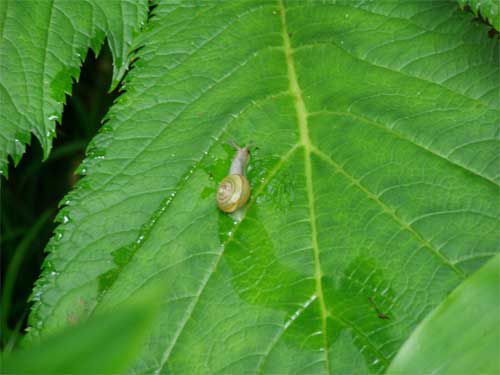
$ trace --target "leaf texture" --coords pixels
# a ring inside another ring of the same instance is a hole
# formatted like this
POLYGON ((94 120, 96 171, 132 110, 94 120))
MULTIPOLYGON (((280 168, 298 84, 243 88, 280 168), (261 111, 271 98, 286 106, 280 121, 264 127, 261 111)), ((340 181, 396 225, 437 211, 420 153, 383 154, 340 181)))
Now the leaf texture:
POLYGON ((113 107, 108 122, 94 141, 81 171, 86 175, 65 201, 59 218, 62 223, 47 248, 51 251, 33 297, 36 302, 30 318, 32 340, 62 328, 73 318, 81 319, 125 301, 151 283, 161 282, 166 288, 159 319, 142 358, 129 370, 133 373, 205 374, 210 373, 300 373, 309 374, 382 373, 416 325, 471 273, 498 251, 498 55, 498 43, 487 38, 486 27, 471 23, 472 16, 459 11, 454 2, 404 2, 188 1, 159 3, 136 45, 143 45, 134 69, 126 76, 127 91, 113 107), (214 201, 217 184, 227 173, 234 152, 226 141, 256 144, 247 173, 253 190, 251 200, 239 218, 220 213, 214 201))
POLYGON ((46 157, 50 153, 52 139, 54 138, 56 121, 60 121, 65 95, 70 93, 72 78, 78 79, 80 66, 90 46, 97 52, 107 37, 113 55, 115 68, 113 80, 115 86, 127 69, 133 34, 138 32, 147 15, 147 0, 132 1, 128 0, 101 1, 95 0, 52 0, 30 1, 3 0, 0 5, 0 101, 1 105, 0 118, 0 174, 7 174, 7 159, 9 154, 17 164, 24 152, 25 145, 29 143, 32 133, 39 139, 46 157))

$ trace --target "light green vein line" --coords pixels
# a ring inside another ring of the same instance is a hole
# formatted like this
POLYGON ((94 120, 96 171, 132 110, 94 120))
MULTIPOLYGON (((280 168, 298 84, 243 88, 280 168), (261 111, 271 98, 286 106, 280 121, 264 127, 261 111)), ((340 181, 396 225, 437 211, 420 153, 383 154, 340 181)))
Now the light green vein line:
POLYGON ((380 206, 382 210, 395 220, 403 229, 409 232, 427 249, 436 256, 441 259, 441 261, 463 279, 467 278, 466 277, 465 273, 460 269, 456 267, 452 262, 436 249, 420 234, 409 224, 405 222, 402 218, 400 218, 392 208, 388 206, 382 201, 377 196, 362 185, 351 175, 332 159, 314 146, 312 146, 312 152, 329 164, 338 172, 348 179, 350 182, 362 191, 372 200, 380 206))
POLYGON ((308 122, 308 113, 302 95, 301 89, 298 82, 293 56, 293 50, 287 28, 286 19, 286 10, 282 0, 278 0, 280 12, 282 31, 282 35, 284 46, 290 91, 293 95, 300 135, 300 142, 304 147, 304 160, 309 212, 311 228, 312 245, 314 260, 314 273, 316 284, 316 293, 320 306, 321 312, 322 328, 326 370, 329 375, 330 369, 328 351, 327 328, 327 312, 322 285, 322 274, 319 253, 319 247, 317 239, 317 234, 315 206, 315 202, 313 190, 311 156, 311 142, 309 137, 308 122))
POLYGON ((403 133, 401 133, 389 127, 368 118, 352 112, 341 111, 321 110, 320 111, 309 113, 307 117, 311 117, 325 114, 328 115, 349 116, 359 120, 367 124, 380 129, 385 132, 391 135, 407 142, 439 158, 447 162, 451 165, 465 171, 498 187, 500 185, 491 178, 482 174, 454 161, 424 145, 417 142, 408 137, 403 133))

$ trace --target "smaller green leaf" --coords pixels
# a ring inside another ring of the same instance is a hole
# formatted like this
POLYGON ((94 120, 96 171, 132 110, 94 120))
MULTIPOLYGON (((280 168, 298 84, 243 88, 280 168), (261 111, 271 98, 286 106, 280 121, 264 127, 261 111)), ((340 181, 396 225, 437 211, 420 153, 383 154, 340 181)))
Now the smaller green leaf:
POLYGON ((145 338, 148 336, 158 311, 159 293, 154 290, 149 290, 146 294, 142 293, 140 297, 129 301, 116 310, 107 312, 78 325, 67 329, 21 351, 15 352, 2 360, 1 374, 111 374, 122 373, 142 351, 145 338))
POLYGON ((498 0, 458 0, 461 7, 470 6, 473 12, 477 15, 480 13, 483 18, 488 20, 493 27, 497 30, 500 30, 500 4, 498 0))
POLYGON ((500 374, 500 368, 499 356, 500 350, 500 255, 497 255, 453 292, 422 322, 402 347, 389 368, 386 374, 500 374))

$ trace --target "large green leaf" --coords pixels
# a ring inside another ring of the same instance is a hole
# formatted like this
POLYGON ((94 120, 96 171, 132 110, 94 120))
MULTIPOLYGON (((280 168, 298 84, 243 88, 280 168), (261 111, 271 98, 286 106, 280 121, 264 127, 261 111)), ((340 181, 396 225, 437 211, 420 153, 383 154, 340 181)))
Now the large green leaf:
POLYGON ((452 375, 459 374, 489 374, 494 375, 500 373, 500 332, 500 255, 497 255, 445 299, 418 327, 403 346, 388 370, 388 374, 431 374, 435 373, 452 375))
POLYGON ((401 1, 369 2, 361 1, 169 1, 158 5, 151 20, 139 38, 139 60, 126 79, 127 91, 111 110, 110 119, 92 145, 80 172, 86 175, 65 201, 60 217, 61 223, 48 247, 50 254, 33 297, 36 303, 30 319, 32 340, 66 326, 69 317, 82 319, 96 311, 107 310, 150 283, 159 281, 166 286, 160 317, 145 353, 130 371, 144 373, 381 373, 419 322, 463 280, 498 251, 498 42, 488 38, 487 27, 470 22, 473 16, 460 11, 455 2, 401 1), (254 192, 245 212, 235 218, 220 213, 215 204, 216 185, 225 175, 234 152, 226 142, 231 139, 256 146, 247 172, 254 192))
POLYGON ((7 173, 7 158, 10 154, 16 163, 20 158, 33 133, 41 143, 46 156, 50 152, 52 139, 55 135, 55 123, 60 120, 65 94, 70 92, 72 78, 78 78, 80 65, 90 46, 97 52, 107 36, 114 59, 114 85, 121 78, 127 69, 133 34, 137 32, 146 19, 147 9, 147 0, 112 0, 108 1, 90 0, 41 0, 37 1, 15 0, 1 0, 0 5, 0 154, 0 174, 7 173))

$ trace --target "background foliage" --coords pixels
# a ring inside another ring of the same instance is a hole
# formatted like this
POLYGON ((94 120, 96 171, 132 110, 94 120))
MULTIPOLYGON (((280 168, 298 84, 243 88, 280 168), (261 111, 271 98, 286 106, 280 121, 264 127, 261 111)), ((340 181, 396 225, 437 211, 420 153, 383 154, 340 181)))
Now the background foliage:
POLYGON ((79 177, 74 172, 83 159, 85 148, 100 126, 103 117, 120 92, 116 90, 109 93, 112 75, 112 58, 108 47, 104 47, 98 59, 90 50, 83 65, 78 84, 74 84, 71 96, 68 96, 60 125, 56 127, 57 134, 50 157, 43 162, 43 152, 40 144, 35 138, 18 165, 9 164, 9 178, 2 177, 1 183, 0 220, 1 271, 2 283, 1 315, 2 321, 2 347, 10 348, 18 339, 17 335, 25 331, 28 312, 28 300, 35 281, 39 275, 45 254, 43 250, 55 227, 54 220, 57 213, 59 203, 74 185, 79 177))
POLYGON ((132 1, 124 0, 102 2, 91 0, 69 1, 46 0, 40 1, 19 1, 7 0, 2 2, 0 9, 0 28, 2 39, 0 46, 0 61, 2 72, 0 76, 0 92, 2 104, 0 138, 0 174, 7 173, 7 156, 11 156, 15 162, 19 161, 32 134, 41 142, 45 158, 50 151, 55 133, 55 123, 60 120, 65 94, 70 92, 72 78, 78 78, 80 64, 90 46, 97 54, 107 36, 114 61, 113 81, 116 85, 127 69, 132 38, 145 20, 147 11, 147 0, 132 1))
POLYGON ((483 18, 489 22, 496 30, 500 30, 500 5, 498 1, 492 0, 480 0, 482 1, 474 0, 457 0, 462 7, 469 6, 472 11, 477 15, 483 18))

